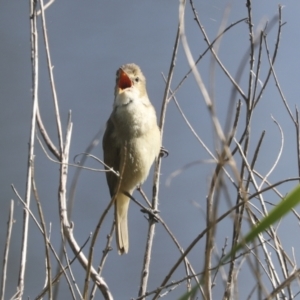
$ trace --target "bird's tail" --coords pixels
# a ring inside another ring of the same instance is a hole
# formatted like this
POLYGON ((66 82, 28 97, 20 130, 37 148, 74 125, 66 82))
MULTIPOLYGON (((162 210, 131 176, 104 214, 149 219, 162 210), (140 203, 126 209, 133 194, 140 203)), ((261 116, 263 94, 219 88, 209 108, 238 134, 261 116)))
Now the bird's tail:
POLYGON ((119 254, 123 254, 128 252, 129 247, 128 228, 128 224, 127 217, 130 198, 122 193, 118 193, 115 201, 115 210, 116 232, 116 240, 119 254))

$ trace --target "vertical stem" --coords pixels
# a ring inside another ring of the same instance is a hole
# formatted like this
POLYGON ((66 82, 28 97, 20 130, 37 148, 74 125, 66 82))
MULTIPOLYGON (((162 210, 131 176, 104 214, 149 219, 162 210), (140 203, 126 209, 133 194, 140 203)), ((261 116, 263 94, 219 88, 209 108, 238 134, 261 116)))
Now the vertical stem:
POLYGON ((7 275, 7 269, 8 257, 10 245, 12 229, 12 226, 14 222, 13 218, 14 206, 14 202, 15 201, 11 200, 11 203, 9 216, 7 228, 7 232, 5 248, 3 261, 2 276, 1 286, 0 293, 1 300, 4 300, 5 294, 5 290, 7 275))
POLYGON ((296 130, 297 148, 297 154, 298 170, 298 175, 300 178, 300 133, 299 116, 299 112, 296 106, 296 120, 295 124, 296 130))
MULTIPOLYGON (((149 276, 149 272, 152 248, 155 229, 155 221, 149 216, 149 223, 147 239, 146 247, 143 264, 140 284, 139 293, 138 292, 139 297, 145 294, 147 289, 147 285, 149 276)), ((178 26, 173 53, 170 66, 163 100, 162 104, 160 120, 159 125, 161 132, 161 137, 163 136, 163 132, 165 120, 166 111, 168 102, 168 96, 175 66, 175 61, 177 53, 179 43, 180 31, 180 23, 178 26)), ((161 163, 161 158, 159 157, 155 166, 154 177, 153 193, 152 204, 152 209, 157 211, 158 205, 158 196, 159 178, 161 163)))
POLYGON ((248 99, 249 105, 251 108, 252 103, 250 103, 252 96, 253 75, 254 61, 254 37, 252 19, 252 13, 251 0, 247 0, 246 7, 247 5, 248 11, 248 23, 249 27, 250 45, 250 59, 249 63, 250 63, 249 73, 248 92, 248 99))
MULTIPOLYGON (((31 36, 31 50, 32 72, 32 95, 33 101, 31 121, 31 125, 29 143, 27 167, 26 191, 25 200, 28 209, 30 205, 31 189, 31 175, 32 169, 31 167, 33 159, 34 151, 34 142, 36 123, 36 119, 38 96, 38 36, 36 22, 36 0, 30 0, 30 14, 31 36)), ((24 209, 23 229, 22 240, 21 258, 19 274, 18 283, 18 296, 21 300, 24 290, 24 280, 26 265, 28 235, 29 215, 27 209, 24 209)))

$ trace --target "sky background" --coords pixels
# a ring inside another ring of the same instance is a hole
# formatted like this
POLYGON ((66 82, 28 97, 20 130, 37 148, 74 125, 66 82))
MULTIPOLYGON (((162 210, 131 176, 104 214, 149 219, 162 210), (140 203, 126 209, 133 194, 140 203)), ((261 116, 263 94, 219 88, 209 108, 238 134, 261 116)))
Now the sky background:
MULTIPOLYGON (((70 154, 71 161, 76 154, 83 152, 99 130, 103 131, 112 108, 116 69, 123 64, 132 62, 139 65, 147 79, 148 93, 159 117, 165 85, 162 74, 168 74, 178 23, 178 1, 78 1, 55 1, 46 12, 48 35, 62 122, 65 130, 68 112, 72 111, 73 130, 70 154)), ((29 1, 2 1, 0 5, 0 83, 1 99, 0 122, 0 184, 1 190, 0 229, 0 256, 3 253, 10 200, 15 199, 14 225, 9 260, 7 299, 15 293, 17 284, 21 237, 23 207, 11 189, 12 183, 24 199, 25 193, 27 158, 32 106, 31 85, 29 1)), ((195 164, 176 177, 167 185, 167 180, 173 172, 194 161, 207 160, 211 158, 188 128, 172 100, 168 105, 163 143, 170 155, 162 161, 159 199, 161 215, 184 248, 205 228, 205 199, 214 165, 210 164, 195 164)), ((272 182, 285 178, 297 176, 295 130, 276 89, 275 83, 272 79, 253 117, 250 153, 254 149, 262 131, 267 130, 257 166, 259 172, 267 174, 277 157, 281 141, 280 133, 271 116, 279 122, 284 133, 284 145, 282 157, 270 178, 272 182)), ((129 299, 137 296, 147 230, 147 222, 137 206, 132 203, 129 213, 130 250, 127 255, 119 256, 114 249, 109 256, 103 275, 116 299, 129 299)), ((283 26, 280 45, 275 67, 281 87, 292 110, 299 104, 300 2, 289 0, 283 2, 283 21, 288 23, 283 26)), ((74 234, 80 245, 94 229, 109 200, 109 195, 104 173, 83 171, 78 184, 72 220, 75 225, 74 234)), ((51 239, 55 248, 59 250, 60 240, 57 195, 59 166, 47 159, 37 142, 35 152, 36 180, 48 227, 51 222, 51 239)), ((208 111, 194 79, 191 75, 176 95, 184 112, 198 134, 215 154, 214 136, 208 111)), ((224 16, 225 9, 229 9, 227 25, 248 16, 244 1, 195 1, 196 10, 211 41, 216 37, 224 16)), ((30 220, 29 247, 24 297, 34 298, 40 291, 44 281, 44 251, 43 240, 34 223, 30 220)), ((156 230, 148 291, 154 289, 163 279, 180 255, 159 223, 156 230)), ((249 47, 248 25, 244 21, 225 34, 220 44, 219 55, 224 64, 234 77, 242 59, 249 47)), ((44 49, 39 21, 39 56, 40 60, 39 103, 43 120, 52 139, 57 143, 55 120, 44 49)), ((223 126, 230 99, 232 85, 217 66, 214 84, 214 98, 217 114, 223 126)), ((253 21, 255 34, 278 13, 278 1, 253 1, 253 21)), ((188 5, 186 11, 186 33, 193 54, 196 59, 207 47, 188 5)), ((299 243, 298 238, 290 236, 290 228, 298 228, 296 219, 288 215, 281 224, 282 239, 289 254, 299 243)), ((176 86, 189 69, 183 49, 180 44, 172 86, 176 86)), ((113 217, 110 211, 98 239, 95 262, 99 261, 113 217)), ((225 223, 218 227, 216 245, 220 251, 227 236, 231 237, 231 222, 225 223)), ((190 256, 196 270, 201 271, 203 264, 203 242, 196 247, 190 256)), ((211 56, 207 54, 198 67, 205 84, 209 84, 211 56)), ((78 286, 82 289, 85 275, 80 265, 74 264, 78 286)), ((270 50, 274 51, 277 23, 267 36, 270 50)), ((164 299, 176 299, 186 290, 184 284, 164 299)), ((152 172, 143 187, 149 198, 151 194, 152 172)), ((290 183, 279 187, 282 194, 288 192, 296 183, 290 183)), ((262 59, 262 79, 265 75, 268 65, 265 54, 262 59)), ((220 299, 224 287, 214 288, 215 299, 220 299)), ((93 151, 94 155, 103 158, 100 143, 93 151)), ((176 281, 183 276, 182 266, 171 279, 176 281)), ((245 73, 239 80, 245 92, 247 87, 245 73)), ((63 286, 60 290, 60 300, 70 293, 63 286)), ((271 193, 267 201, 277 203, 280 199, 271 193)), ((88 165, 95 168, 102 168, 97 162, 88 160, 88 165)), ((220 213, 229 207, 225 204, 220 203, 220 213)), ((33 198, 31 204, 33 212, 38 212, 33 198)), ((244 122, 245 104, 242 108, 241 122, 244 122)), ((70 182, 76 168, 70 167, 70 182)), ((246 268, 240 279, 249 277, 246 268)), ((251 290, 251 285, 245 287, 245 294, 251 290)), ((141 201, 141 197, 136 191, 134 196, 141 201)))

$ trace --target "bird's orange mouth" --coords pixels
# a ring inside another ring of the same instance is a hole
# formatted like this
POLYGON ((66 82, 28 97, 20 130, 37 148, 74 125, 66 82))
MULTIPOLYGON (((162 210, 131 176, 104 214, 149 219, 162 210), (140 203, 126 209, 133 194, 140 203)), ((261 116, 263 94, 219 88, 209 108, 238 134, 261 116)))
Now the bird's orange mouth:
POLYGON ((124 90, 131 87, 132 86, 132 82, 126 73, 121 69, 119 69, 119 76, 118 87, 122 90, 124 90))

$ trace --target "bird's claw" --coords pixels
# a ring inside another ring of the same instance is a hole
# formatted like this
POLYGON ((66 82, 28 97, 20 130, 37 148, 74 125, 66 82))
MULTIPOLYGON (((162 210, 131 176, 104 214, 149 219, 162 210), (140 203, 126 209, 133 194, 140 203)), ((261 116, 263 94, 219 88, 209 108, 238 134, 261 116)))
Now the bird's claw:
POLYGON ((148 214, 148 220, 150 220, 150 219, 157 223, 160 220, 157 218, 157 214, 161 211, 157 210, 155 210, 148 208, 144 208, 140 210, 142 211, 140 212, 144 212, 142 213, 148 214))

